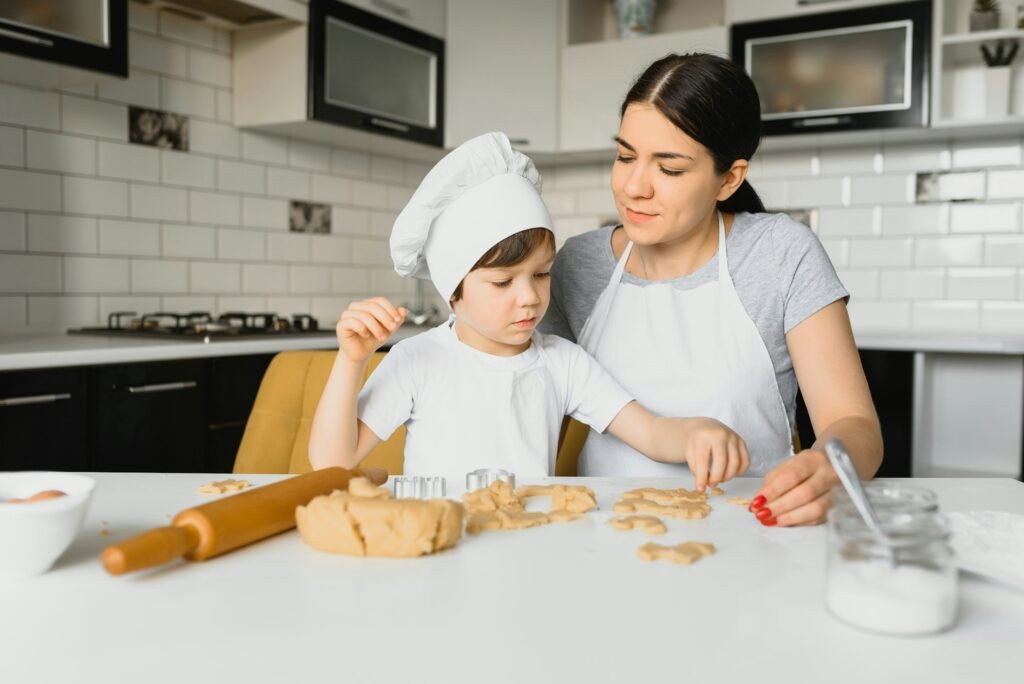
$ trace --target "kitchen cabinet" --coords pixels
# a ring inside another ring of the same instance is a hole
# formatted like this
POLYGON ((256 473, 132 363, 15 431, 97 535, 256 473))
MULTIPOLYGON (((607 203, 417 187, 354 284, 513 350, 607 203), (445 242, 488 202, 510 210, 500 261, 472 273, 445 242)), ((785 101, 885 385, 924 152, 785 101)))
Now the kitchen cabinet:
POLYGON ((90 461, 87 386, 87 370, 83 368, 68 368, 0 373, 0 470, 92 470, 90 461))
MULTIPOLYGON (((978 343, 978 350, 937 348, 891 340, 860 351, 862 364, 881 424, 885 454, 879 477, 986 477, 997 476, 1024 479, 1024 359, 1019 350, 988 348, 978 343)), ((798 394, 796 419, 802 445, 809 446, 815 438, 803 400, 798 394)))
POLYGON ((559 54, 561 35, 561 10, 559 3, 548 0, 523 0, 513 3, 497 0, 448 0, 446 78, 447 86, 445 146, 452 148, 473 137, 491 131, 503 131, 510 137, 514 146, 526 152, 555 152, 558 148, 558 122, 559 54))
POLYGON ((347 4, 355 6, 388 19, 441 38, 446 37, 446 13, 445 0, 342 0, 347 4))
POLYGON ((881 4, 892 4, 905 0, 818 0, 811 2, 804 0, 725 0, 726 20, 729 24, 758 20, 770 19, 801 14, 815 14, 881 4))
POLYGON ((210 472, 231 472, 247 421, 264 374, 274 356, 272 353, 242 356, 209 359, 207 373, 207 406, 205 446, 205 469, 210 472))
MULTIPOLYGON (((444 42, 437 36, 348 3, 322 1, 311 4, 308 24, 274 23, 238 30, 233 37, 233 108, 234 126, 407 159, 435 162, 443 155, 441 148, 444 131, 444 42)), ((394 0, 379 0, 387 6, 394 0)), ((443 29, 443 8, 440 15, 443 29)))
POLYGON ((200 472, 205 470, 205 404, 206 380, 203 360, 124 364, 99 367, 94 372, 94 405, 92 417, 95 429, 94 453, 96 470, 107 471, 174 472, 181 471, 200 472))
POLYGON ((0 81, 19 83, 36 88, 55 88, 128 77, 128 41, 127 0, 78 0, 71 2, 21 0, 0 3, 0 81))
POLYGON ((619 108, 629 88, 645 67, 654 61, 669 54, 693 51, 711 52, 727 57, 727 31, 723 25, 652 35, 626 40, 610 40, 566 45, 562 53, 559 136, 561 152, 605 151, 610 155, 614 148, 613 139, 618 130, 619 108))
MULTIPOLYGON (((914 351, 861 350, 860 356, 871 395, 880 421, 885 455, 877 477, 911 477, 913 450, 914 351)), ((802 396, 798 392, 796 420, 802 448, 808 448, 814 443, 815 434, 802 396)))

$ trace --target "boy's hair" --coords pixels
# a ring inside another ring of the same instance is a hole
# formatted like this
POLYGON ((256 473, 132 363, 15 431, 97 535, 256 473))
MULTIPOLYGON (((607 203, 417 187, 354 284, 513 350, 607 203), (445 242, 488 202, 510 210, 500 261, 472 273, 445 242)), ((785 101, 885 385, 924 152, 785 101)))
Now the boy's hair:
MULTIPOLYGON (((537 249, 547 245, 554 251, 555 247, 555 239, 553 233, 545 228, 532 228, 514 234, 502 240, 487 251, 473 266, 469 272, 475 271, 480 268, 498 268, 517 265, 525 260, 537 249)), ((452 301, 461 300, 463 283, 461 280, 452 295, 452 301)))

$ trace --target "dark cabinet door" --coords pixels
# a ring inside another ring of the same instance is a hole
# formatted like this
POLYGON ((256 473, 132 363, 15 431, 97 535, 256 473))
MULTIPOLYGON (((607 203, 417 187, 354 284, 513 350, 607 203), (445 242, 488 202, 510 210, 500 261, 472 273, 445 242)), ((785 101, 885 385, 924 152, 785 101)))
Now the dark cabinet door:
POLYGON ((97 471, 172 472, 199 472, 205 469, 205 360, 192 360, 101 366, 94 370, 94 415, 95 429, 94 452, 97 471))
POLYGON ((89 459, 89 442, 87 408, 87 371, 82 368, 53 369, 9 372, 0 373, 0 470, 66 470, 85 471, 93 469, 89 459))
POLYGON ((263 354, 231 357, 217 357, 209 361, 208 399, 206 429, 206 472, 231 472, 246 424, 266 369, 275 354, 263 354))
MULTIPOLYGON (((914 351, 861 350, 860 356, 874 404, 879 416, 885 456, 877 477, 911 477, 913 413, 913 393, 914 351)), ((802 446, 806 448, 813 444, 815 436, 807 410, 801 395, 797 395, 797 424, 802 446)))

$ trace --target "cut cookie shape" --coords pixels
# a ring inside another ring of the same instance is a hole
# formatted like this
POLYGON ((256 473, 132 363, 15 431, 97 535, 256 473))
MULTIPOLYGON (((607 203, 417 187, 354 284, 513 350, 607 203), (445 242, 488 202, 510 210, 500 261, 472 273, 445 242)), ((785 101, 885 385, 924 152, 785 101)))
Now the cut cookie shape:
POLYGON ((565 523, 574 521, 583 517, 584 513, 570 511, 562 509, 564 510, 553 510, 546 514, 550 522, 555 523, 565 523))
POLYGON ((308 505, 296 507, 297 526, 303 540, 317 550, 355 556, 396 557, 414 557, 432 553, 454 546, 462 534, 463 506, 447 499, 426 500, 391 499, 388 490, 375 487, 366 478, 355 478, 349 484, 349 491, 337 491, 314 498, 308 505))
POLYGON ((554 484, 543 486, 539 485, 525 486, 516 490, 516 494, 520 499, 534 497, 551 496, 551 511, 564 511, 576 513, 584 513, 597 507, 595 492, 590 487, 554 484))
POLYGON ((714 486, 709 488, 712 495, 715 496, 720 496, 725 495, 725 491, 719 487, 714 486))
POLYGON ((239 491, 250 486, 250 482, 243 480, 228 479, 221 481, 217 481, 205 484, 198 488, 198 493, 217 494, 221 494, 234 491, 239 491))
POLYGON ((485 488, 465 493, 462 500, 466 510, 471 513, 480 512, 494 512, 498 510, 503 510, 509 512, 520 512, 524 510, 520 499, 509 483, 498 479, 485 488))
POLYGON ((654 535, 663 534, 668 530, 662 520, 654 516, 648 515, 631 515, 621 518, 614 518, 609 520, 608 523, 612 528, 620 531, 639 530, 654 535))
POLYGON ((472 513, 467 522, 466 529, 469 534, 476 534, 485 530, 510 530, 523 529, 545 525, 551 522, 547 514, 538 512, 508 511, 501 509, 494 511, 481 511, 472 513))
POLYGON ((653 543, 648 543, 638 549, 637 555, 641 560, 648 561, 664 560, 679 564, 690 565, 706 556, 714 554, 716 550, 713 544, 700 542, 687 542, 672 546, 664 546, 653 543))
POLYGON ((670 517, 676 519, 700 519, 705 517, 710 513, 711 509, 709 505, 703 502, 681 501, 675 504, 663 505, 650 500, 639 498, 628 498, 620 501, 613 506, 613 512, 620 514, 629 514, 634 513, 670 517))
POLYGON ((739 506, 747 507, 751 504, 751 500, 742 497, 732 496, 727 499, 727 503, 739 506))
POLYGON ((686 502, 707 502, 707 493, 681 488, 673 489, 641 488, 625 492, 622 496, 622 500, 633 499, 642 499, 665 505, 675 505, 686 502))

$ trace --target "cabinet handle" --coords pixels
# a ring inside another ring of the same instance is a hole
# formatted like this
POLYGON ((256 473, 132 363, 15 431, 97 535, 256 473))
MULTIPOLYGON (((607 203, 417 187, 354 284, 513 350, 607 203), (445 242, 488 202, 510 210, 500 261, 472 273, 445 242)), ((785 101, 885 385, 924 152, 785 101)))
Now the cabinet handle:
POLYGON ((60 393, 58 394, 48 394, 6 398, 0 398, 0 407, 36 404, 51 403, 63 400, 67 400, 71 398, 71 393, 60 393))
POLYGON ((369 124, 379 127, 394 130, 401 132, 410 132, 410 126, 403 124, 373 117, 368 120, 369 124))
POLYGON ((385 0, 371 0, 371 4, 383 10, 408 20, 410 14, 408 9, 387 1, 385 0))
POLYGON ((0 35, 11 38, 47 47, 53 47, 54 43, 49 40, 29 34, 22 33, 8 29, 0 28, 0 35))
POLYGON ((117 388, 132 394, 151 393, 173 391, 195 388, 198 384, 194 381, 181 381, 174 382, 134 386, 129 386, 122 388, 117 388))

